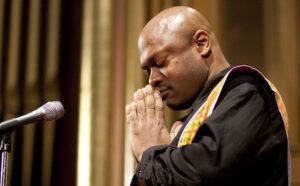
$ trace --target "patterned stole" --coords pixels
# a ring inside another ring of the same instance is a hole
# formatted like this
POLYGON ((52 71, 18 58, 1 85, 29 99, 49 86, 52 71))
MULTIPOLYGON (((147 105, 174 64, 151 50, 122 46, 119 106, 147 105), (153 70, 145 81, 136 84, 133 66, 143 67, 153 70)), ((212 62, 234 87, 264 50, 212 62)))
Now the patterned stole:
MULTIPOLYGON (((271 90, 275 93, 276 102, 285 126, 285 131, 288 138, 288 118, 286 108, 278 90, 276 88, 267 78, 263 76, 263 74, 254 68, 250 66, 244 65, 240 65, 242 66, 237 66, 232 68, 215 87, 211 92, 206 100, 200 107, 192 117, 185 127, 181 135, 178 144, 178 148, 186 145, 191 144, 197 132, 201 126, 203 121, 209 117, 212 113, 217 102, 228 77, 232 74, 236 72, 242 73, 245 72, 250 72, 258 75, 263 77, 271 90)), ((288 166, 289 182, 289 186, 291 181, 291 171, 290 150, 288 144, 288 166)), ((288 143, 289 145, 289 140, 288 143)))

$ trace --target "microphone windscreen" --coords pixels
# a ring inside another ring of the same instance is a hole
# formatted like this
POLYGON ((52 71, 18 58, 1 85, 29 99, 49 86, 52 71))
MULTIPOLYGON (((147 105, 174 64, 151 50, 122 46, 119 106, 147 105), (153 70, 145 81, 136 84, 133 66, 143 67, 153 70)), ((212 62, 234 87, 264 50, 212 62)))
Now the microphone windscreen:
POLYGON ((44 118, 43 116, 44 121, 48 121, 55 120, 61 118, 64 114, 65 113, 63 105, 58 101, 50 101, 52 102, 48 102, 41 107, 45 112, 44 113, 44 118))

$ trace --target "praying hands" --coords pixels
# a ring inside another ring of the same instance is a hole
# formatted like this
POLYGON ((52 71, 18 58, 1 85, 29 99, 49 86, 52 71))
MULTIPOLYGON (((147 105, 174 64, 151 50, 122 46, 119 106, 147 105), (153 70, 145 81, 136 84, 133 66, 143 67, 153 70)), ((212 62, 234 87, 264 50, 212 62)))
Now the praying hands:
POLYGON ((134 94, 134 99, 132 103, 126 105, 126 119, 128 126, 129 134, 129 138, 133 152, 138 161, 140 161, 143 152, 147 149, 152 146, 170 144, 171 138, 169 133, 165 125, 165 117, 163 109, 164 105, 161 97, 159 91, 155 90, 149 85, 148 85, 143 88, 138 90, 134 94))

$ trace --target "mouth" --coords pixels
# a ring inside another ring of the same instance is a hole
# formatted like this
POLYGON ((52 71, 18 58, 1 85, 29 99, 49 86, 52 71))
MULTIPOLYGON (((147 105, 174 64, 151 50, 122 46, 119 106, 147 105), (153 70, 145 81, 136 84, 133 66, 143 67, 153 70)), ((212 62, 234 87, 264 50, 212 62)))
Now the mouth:
POLYGON ((162 86, 157 88, 159 91, 163 101, 166 99, 168 94, 169 88, 165 86, 162 86))

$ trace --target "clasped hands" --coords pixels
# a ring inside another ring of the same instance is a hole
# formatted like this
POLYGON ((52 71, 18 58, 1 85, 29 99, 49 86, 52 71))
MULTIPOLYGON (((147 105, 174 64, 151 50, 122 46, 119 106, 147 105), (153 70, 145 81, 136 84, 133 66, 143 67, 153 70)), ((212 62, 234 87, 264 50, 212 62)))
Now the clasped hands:
POLYGON ((133 100, 130 104, 126 105, 126 121, 128 126, 129 138, 133 152, 138 161, 140 161, 143 152, 151 146, 171 144, 170 143, 173 137, 174 130, 171 129, 171 137, 165 125, 164 104, 158 90, 154 90, 151 85, 147 85, 143 88, 138 90, 134 93, 133 100))

